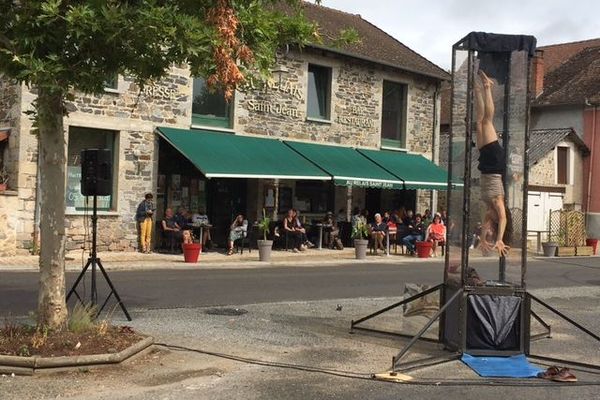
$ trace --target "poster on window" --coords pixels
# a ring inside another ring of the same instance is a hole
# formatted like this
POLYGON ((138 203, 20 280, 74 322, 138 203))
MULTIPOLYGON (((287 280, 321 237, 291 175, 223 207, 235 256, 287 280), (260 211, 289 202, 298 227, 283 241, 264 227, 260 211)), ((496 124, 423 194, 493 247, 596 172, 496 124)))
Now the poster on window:
MULTIPOLYGON (((67 210, 73 211, 86 210, 86 197, 81 194, 81 166, 67 166, 66 204, 67 210)), ((111 196, 97 196, 97 206, 98 210, 110 210, 111 204, 111 196)), ((92 209, 92 198, 90 195, 87 209, 92 209)))
POLYGON ((159 176, 158 174, 157 191, 158 194, 165 193, 166 187, 166 175, 162 174, 160 174, 159 176))

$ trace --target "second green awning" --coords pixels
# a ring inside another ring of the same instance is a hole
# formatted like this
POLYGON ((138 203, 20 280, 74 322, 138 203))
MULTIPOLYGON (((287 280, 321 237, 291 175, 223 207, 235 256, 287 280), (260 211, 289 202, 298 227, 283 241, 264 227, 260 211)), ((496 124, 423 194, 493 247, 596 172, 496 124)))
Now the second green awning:
POLYGON ((352 148, 338 146, 289 141, 285 141, 286 144, 332 176, 336 185, 365 187, 372 188, 403 189, 403 182, 391 173, 385 170, 352 148))
POLYGON ((208 178, 254 178, 308 180, 331 180, 331 176, 326 173, 288 147, 279 140, 213 132, 202 130, 189 130, 159 127, 157 132, 187 158, 208 178))
POLYGON ((407 189, 430 189, 445 190, 447 187, 447 171, 431 162, 431 161, 422 156, 395 151, 358 149, 360 153, 396 176, 404 180, 407 189))

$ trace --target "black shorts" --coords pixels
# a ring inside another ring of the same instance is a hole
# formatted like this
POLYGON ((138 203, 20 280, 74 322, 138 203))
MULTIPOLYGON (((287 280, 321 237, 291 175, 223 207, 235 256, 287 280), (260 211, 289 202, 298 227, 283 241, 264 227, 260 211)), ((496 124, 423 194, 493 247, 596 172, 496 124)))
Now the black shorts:
POLYGON ((497 140, 483 146, 479 151, 480 152, 479 159, 479 164, 478 168, 482 174, 497 174, 504 175, 506 167, 505 151, 497 140))

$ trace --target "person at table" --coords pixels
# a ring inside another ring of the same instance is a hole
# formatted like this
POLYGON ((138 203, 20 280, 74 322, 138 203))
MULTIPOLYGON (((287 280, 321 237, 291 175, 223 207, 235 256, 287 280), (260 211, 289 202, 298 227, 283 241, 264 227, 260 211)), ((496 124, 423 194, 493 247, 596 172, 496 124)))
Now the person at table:
POLYGON ((301 243, 304 248, 311 248, 315 247, 315 244, 310 241, 307 234, 306 229, 300 219, 300 212, 296 209, 292 209, 293 213, 296 223, 297 230, 301 232, 301 243))
POLYGON ((342 250, 343 246, 339 237, 339 230, 336 219, 334 217, 332 212, 327 212, 327 213, 322 222, 323 226, 323 231, 324 235, 323 238, 325 246, 331 249, 338 248, 336 249, 342 250))
POLYGON ((366 221, 360 211, 359 207, 354 207, 353 211, 352 220, 352 229, 356 229, 359 223, 366 224, 366 221))
POLYGON ((187 208, 183 207, 179 207, 176 214, 174 215, 175 220, 182 230, 184 230, 188 228, 188 224, 192 223, 191 222, 191 216, 188 216, 187 208))
POLYGON ((347 220, 346 212, 344 208, 340 208, 337 215, 337 222, 346 222, 347 220))
POLYGON ((233 251, 234 241, 242 239, 246 236, 248 224, 248 221, 243 218, 245 217, 241 214, 238 214, 230 226, 230 231, 228 241, 228 248, 227 255, 232 255, 233 251))
POLYGON ((374 222, 370 226, 370 230, 369 228, 371 239, 375 249, 375 254, 377 254, 378 248, 385 252, 385 248, 383 244, 383 241, 385 238, 388 227, 386 223, 383 220, 381 214, 376 213, 374 217, 374 222))
POLYGON ((422 241, 424 234, 424 226, 422 222, 420 214, 416 214, 414 220, 408 223, 408 235, 401 240, 408 250, 410 255, 414 255, 416 248, 415 246, 417 241, 422 241))
POLYGON ((208 241, 212 242, 211 234, 210 229, 210 223, 208 217, 203 209, 199 209, 198 212, 192 215, 192 223, 195 228, 202 227, 202 236, 201 240, 202 246, 202 251, 205 252, 206 248, 205 246, 208 241))
POLYGON ((147 193, 143 201, 138 206, 136 212, 136 220, 139 226, 139 242, 142 253, 150 253, 151 249, 151 241, 153 225, 153 217, 155 209, 152 193, 147 193))
POLYGON ((442 223, 440 214, 436 213, 433 218, 433 221, 429 225, 426 230, 426 240, 432 243, 432 257, 437 257, 437 247, 439 243, 445 243, 446 239, 446 226, 442 223))
POLYGON ((175 241, 179 245, 183 240, 183 231, 181 227, 177 222, 175 215, 172 208, 167 208, 163 219, 161 222, 162 229, 165 236, 170 241, 175 241))
POLYGON ((283 230, 287 236, 288 246, 291 246, 292 251, 297 252, 306 250, 306 248, 302 243, 302 234, 303 236, 302 228, 298 226, 299 223, 293 209, 289 209, 283 221, 283 230))

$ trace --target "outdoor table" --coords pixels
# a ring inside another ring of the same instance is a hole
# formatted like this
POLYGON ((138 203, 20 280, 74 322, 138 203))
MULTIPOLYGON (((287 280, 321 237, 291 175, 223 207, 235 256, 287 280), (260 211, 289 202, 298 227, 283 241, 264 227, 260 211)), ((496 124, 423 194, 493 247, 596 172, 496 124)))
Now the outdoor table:
POLYGON ((194 224, 196 223, 192 224, 191 225, 194 230, 197 229, 199 229, 199 239, 201 244, 203 240, 203 229, 206 228, 210 230, 213 226, 210 224, 203 224, 205 223, 199 224, 194 224))
POLYGON ((542 252, 541 245, 541 234, 544 233, 550 233, 550 231, 548 230, 527 230, 527 233, 536 233, 537 239, 537 246, 536 246, 538 254, 542 252))

